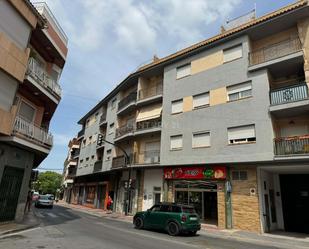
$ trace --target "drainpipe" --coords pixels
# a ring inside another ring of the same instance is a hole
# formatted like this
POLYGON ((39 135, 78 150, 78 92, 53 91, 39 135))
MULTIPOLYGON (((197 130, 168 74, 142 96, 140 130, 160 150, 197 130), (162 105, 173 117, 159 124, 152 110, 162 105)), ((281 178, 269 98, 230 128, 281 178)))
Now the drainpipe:
POLYGON ((227 180, 225 184, 225 193, 226 213, 226 228, 228 229, 232 229, 232 208, 231 199, 232 187, 230 181, 230 170, 228 167, 227 172, 227 180))

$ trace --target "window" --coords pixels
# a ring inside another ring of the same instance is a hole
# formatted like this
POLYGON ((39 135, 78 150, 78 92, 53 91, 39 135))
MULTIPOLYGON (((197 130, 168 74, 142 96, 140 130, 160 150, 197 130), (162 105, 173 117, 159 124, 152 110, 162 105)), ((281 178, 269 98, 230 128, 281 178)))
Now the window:
POLYGON ((176 79, 178 79, 182 78, 191 74, 191 64, 187 64, 176 68, 176 79))
POLYGON ((193 134, 192 143, 192 147, 194 148, 205 147, 209 147, 210 145, 210 132, 201 132, 193 134))
POLYGON ((83 159, 82 160, 81 158, 80 163, 83 163, 83 159))
POLYGON ((172 111, 171 109, 172 114, 181 113, 183 110, 183 100, 182 99, 178 100, 172 101, 172 111))
POLYGON ((160 210, 160 212, 169 212, 170 210, 170 206, 168 205, 161 205, 160 210))
POLYGON ((223 52, 224 62, 228 62, 242 57, 242 45, 239 45, 237 46, 223 50, 223 52))
POLYGON ((115 133, 114 132, 114 123, 111 123, 109 126, 109 134, 115 133))
POLYGON ((98 111, 95 115, 95 121, 99 120, 98 119, 99 112, 98 114, 98 111))
POLYGON ((118 99, 114 98, 111 103, 111 107, 113 110, 116 106, 116 102, 117 100, 118 99))
POLYGON ((193 109, 196 109, 208 106, 209 104, 209 92, 205 93, 193 96, 193 109))
POLYGON ((248 125, 246 126, 242 126, 238 127, 228 128, 228 136, 229 144, 236 144, 252 142, 256 141, 255 129, 255 125, 248 125))
POLYGON ((21 101, 21 103, 19 111, 19 116, 20 116, 24 119, 29 122, 33 122, 35 114, 35 108, 34 108, 30 105, 27 103, 23 101, 21 101))
POLYGON ((82 142, 83 147, 85 147, 86 143, 86 139, 85 138, 82 142))
POLYGON ((93 155, 92 154, 91 159, 94 159, 95 156, 93 155))
POLYGON ((88 118, 86 122, 86 127, 89 127, 90 120, 88 118))
POLYGON ((87 156, 86 161, 89 161, 89 157, 88 158, 87 156))
POLYGON ((246 180, 248 179, 247 172, 248 171, 232 171, 232 180, 246 180))
POLYGON ((172 206, 172 212, 177 213, 181 213, 181 207, 177 206, 172 206))
POLYGON ((181 149, 182 147, 182 135, 178 135, 174 136, 171 136, 170 139, 170 149, 173 150, 181 149))
POLYGON ((92 136, 91 135, 88 139, 88 144, 91 144, 92 140, 92 136))
POLYGON ((111 154, 112 150, 110 149, 106 151, 107 155, 106 153, 106 161, 109 161, 111 158, 111 154))
POLYGON ((228 97, 228 101, 233 101, 244 98, 252 96, 252 83, 250 82, 246 82, 248 83, 244 83, 231 86, 227 88, 228 97))
POLYGON ((160 210, 160 205, 156 205, 154 206, 149 210, 152 212, 159 212, 160 210))

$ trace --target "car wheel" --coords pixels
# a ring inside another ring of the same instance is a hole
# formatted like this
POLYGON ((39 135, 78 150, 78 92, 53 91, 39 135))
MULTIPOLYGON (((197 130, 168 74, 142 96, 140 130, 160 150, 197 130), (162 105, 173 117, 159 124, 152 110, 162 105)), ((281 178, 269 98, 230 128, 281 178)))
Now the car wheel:
POLYGON ((135 217, 134 223, 134 227, 137 229, 142 229, 144 224, 144 222, 142 218, 141 217, 137 217, 136 219, 135 217))
POLYGON ((180 231, 179 232, 179 227, 177 223, 175 222, 170 222, 167 227, 167 231, 169 235, 173 236, 177 236, 178 235, 180 231))

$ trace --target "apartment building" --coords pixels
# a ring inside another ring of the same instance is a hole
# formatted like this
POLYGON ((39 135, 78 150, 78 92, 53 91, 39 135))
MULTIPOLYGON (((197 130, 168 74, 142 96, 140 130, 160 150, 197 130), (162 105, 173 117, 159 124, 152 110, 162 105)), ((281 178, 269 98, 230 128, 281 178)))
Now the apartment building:
POLYGON ((203 222, 222 227, 259 232, 284 231, 309 233, 309 216, 307 211, 309 206, 309 114, 308 84, 309 78, 308 55, 308 40, 309 10, 308 1, 298 1, 292 4, 261 17, 248 20, 222 29, 220 34, 160 59, 155 56, 152 63, 143 66, 123 80, 117 87, 79 121, 83 127, 78 136, 81 146, 77 171, 74 185, 78 203, 100 208, 107 208, 103 204, 109 194, 114 200, 114 211, 127 211, 132 214, 138 210, 146 210, 160 201, 170 201, 194 205, 203 222))
POLYGON ((45 3, 32 4, 29 0, 22 0, 14 1, 0 1, 0 82, 0 222, 14 219, 18 221, 22 219, 28 191, 32 169, 36 168, 48 156, 53 144, 53 138, 49 131, 49 124, 61 98, 61 88, 59 84, 60 75, 64 66, 67 53, 67 45, 68 39, 55 18, 45 3))

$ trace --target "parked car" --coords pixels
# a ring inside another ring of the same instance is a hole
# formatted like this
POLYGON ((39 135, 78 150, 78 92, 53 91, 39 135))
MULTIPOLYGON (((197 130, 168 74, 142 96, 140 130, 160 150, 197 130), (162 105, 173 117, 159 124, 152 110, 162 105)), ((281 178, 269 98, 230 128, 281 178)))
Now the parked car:
POLYGON ((137 212, 133 219, 133 224, 136 229, 155 229, 166 230, 170 236, 175 236, 183 232, 195 235, 199 229, 200 231, 201 226, 199 217, 194 208, 194 207, 186 205, 171 203, 163 203, 155 205, 151 208, 146 211, 141 212, 137 212))
POLYGON ((35 203, 35 207, 46 207, 53 208, 53 203, 54 201, 52 196, 48 195, 39 195, 39 196, 35 203))

